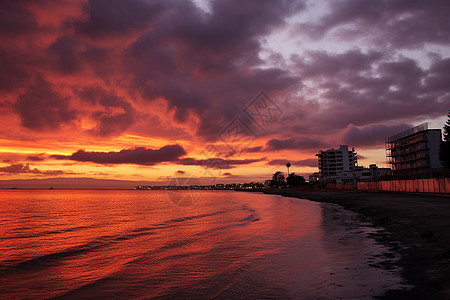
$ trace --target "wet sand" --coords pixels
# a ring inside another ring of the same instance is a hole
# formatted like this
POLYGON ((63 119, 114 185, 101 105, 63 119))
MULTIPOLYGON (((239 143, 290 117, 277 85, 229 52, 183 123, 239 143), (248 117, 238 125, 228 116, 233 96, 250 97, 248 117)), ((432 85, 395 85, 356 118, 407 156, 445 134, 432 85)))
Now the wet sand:
POLYGON ((341 192, 284 190, 265 190, 264 193, 269 193, 321 202, 335 203, 360 214, 362 218, 386 229, 391 233, 391 238, 401 242, 405 246, 397 249, 403 257, 399 263, 403 268, 405 277, 409 283, 415 286, 411 291, 392 291, 385 295, 383 299, 450 299, 450 196, 415 195, 409 194, 370 192, 341 192))

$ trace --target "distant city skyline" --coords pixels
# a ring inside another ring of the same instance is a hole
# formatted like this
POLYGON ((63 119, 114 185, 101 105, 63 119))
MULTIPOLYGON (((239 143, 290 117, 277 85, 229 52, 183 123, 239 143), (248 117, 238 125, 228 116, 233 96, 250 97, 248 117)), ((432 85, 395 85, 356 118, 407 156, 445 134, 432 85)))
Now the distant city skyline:
POLYGON ((22 180, 48 180, 45 184, 63 178, 78 179, 86 188, 103 180, 123 180, 123 184, 136 183, 163 184, 175 178, 197 178, 202 184, 263 182, 278 170, 285 172, 287 162, 291 163, 290 171, 306 177, 318 171, 316 154, 321 150, 347 145, 358 151, 358 165, 386 167, 385 138, 427 121, 430 128, 443 129, 450 104, 450 25, 448 21, 449 1, 399 1, 395 0, 370 2, 358 0, 286 1, 207 1, 155 1, 133 0, 127 1, 81 0, 76 1, 41 1, 37 2, 5 1, 0 4, 0 58, 2 65, 0 80, 0 179, 0 187, 22 180))

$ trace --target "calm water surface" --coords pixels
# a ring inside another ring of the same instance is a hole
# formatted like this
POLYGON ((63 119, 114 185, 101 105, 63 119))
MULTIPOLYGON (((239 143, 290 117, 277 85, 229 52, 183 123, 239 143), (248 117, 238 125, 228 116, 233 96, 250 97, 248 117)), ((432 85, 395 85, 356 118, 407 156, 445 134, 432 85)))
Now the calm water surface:
POLYGON ((335 205, 269 195, 223 191, 203 191, 193 195, 188 191, 167 193, 163 191, 70 191, 57 190, 39 191, 0 191, 0 297, 15 299, 30 299, 58 297, 71 299, 90 298, 146 298, 289 299, 307 298, 322 299, 354 298, 363 299, 382 294, 388 290, 409 288, 403 284, 399 268, 388 269, 376 268, 376 264, 395 263, 399 255, 370 237, 379 231, 359 222, 356 215, 335 205), (194 196, 195 205, 179 206, 172 204, 194 196))

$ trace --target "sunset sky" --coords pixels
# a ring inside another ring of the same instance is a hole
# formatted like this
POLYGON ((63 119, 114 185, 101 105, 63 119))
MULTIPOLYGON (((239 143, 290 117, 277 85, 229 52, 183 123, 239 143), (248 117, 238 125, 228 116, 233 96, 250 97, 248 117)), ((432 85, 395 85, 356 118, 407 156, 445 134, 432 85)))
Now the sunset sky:
POLYGON ((450 0, 388 0, 370 1, 360 0, 280 1, 266 0, 244 1, 240 0, 152 1, 148 0, 34 1, 3 0, 0 4, 0 181, 21 179, 78 178, 129 180, 164 184, 172 178, 198 178, 203 184, 254 181, 264 181, 290 161, 292 171, 306 176, 317 171, 316 152, 344 144, 355 148, 359 156, 359 165, 367 166, 372 163, 385 167, 384 138, 421 123, 429 122, 429 128, 443 128, 450 103, 450 0))

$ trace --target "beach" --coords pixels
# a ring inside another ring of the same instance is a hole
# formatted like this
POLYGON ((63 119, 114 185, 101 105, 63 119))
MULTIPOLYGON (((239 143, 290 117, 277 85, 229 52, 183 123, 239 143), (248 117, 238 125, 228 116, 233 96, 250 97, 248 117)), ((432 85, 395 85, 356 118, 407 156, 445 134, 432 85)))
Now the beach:
POLYGON ((394 292, 386 295, 386 298, 399 299, 411 299, 411 297, 418 299, 450 299, 450 197, 443 196, 371 192, 341 192, 319 191, 307 191, 283 189, 264 190, 264 193, 273 194, 322 202, 335 203, 360 214, 362 219, 370 221, 376 226, 381 226, 391 233, 391 237, 406 247, 397 250, 403 255, 399 263, 403 268, 405 278, 412 284, 416 286, 413 290, 400 293, 394 292))

